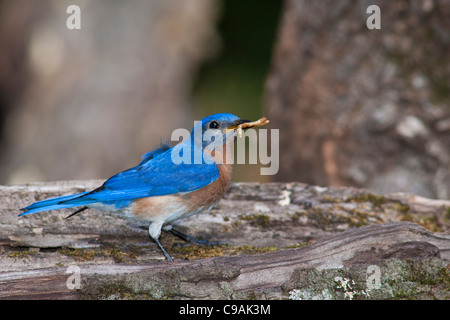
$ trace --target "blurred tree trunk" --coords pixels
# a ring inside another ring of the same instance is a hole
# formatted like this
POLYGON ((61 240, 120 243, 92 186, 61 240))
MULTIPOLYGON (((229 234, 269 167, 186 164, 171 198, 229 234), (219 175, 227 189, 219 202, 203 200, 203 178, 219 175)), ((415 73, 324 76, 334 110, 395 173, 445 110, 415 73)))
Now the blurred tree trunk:
POLYGON ((413 2, 404 0, 386 1, 357 1, 347 0, 333 1, 289 0, 285 4, 271 71, 266 84, 266 113, 275 128, 280 128, 280 173, 274 178, 279 181, 295 180, 322 185, 351 185, 370 188, 380 192, 406 191, 431 197, 450 198, 450 50, 450 5, 448 1, 435 0, 413 2), (371 14, 366 13, 367 7, 374 4, 381 8, 381 29, 368 30, 366 23, 371 14))
POLYGON ((168 137, 175 128, 182 127, 191 128, 194 120, 190 99, 192 81, 200 64, 217 49, 217 37, 215 29, 219 3, 215 0, 133 1, 129 2, 100 0, 80 3, 81 15, 81 30, 70 30, 66 27, 67 7, 72 3, 44 0, 5 0, 0 2, 0 44, 2 48, 0 55, 0 108, 8 113, 2 129, 3 141, 0 153, 0 183, 16 183, 43 180, 105 178, 136 163, 140 156, 168 137))

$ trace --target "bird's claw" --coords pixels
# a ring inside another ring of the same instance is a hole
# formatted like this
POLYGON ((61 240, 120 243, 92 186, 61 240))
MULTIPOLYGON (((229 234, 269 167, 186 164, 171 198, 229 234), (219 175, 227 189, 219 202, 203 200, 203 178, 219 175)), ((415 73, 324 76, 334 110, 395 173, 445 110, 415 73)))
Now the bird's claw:
MULTIPOLYGON (((227 243, 223 241, 211 241, 204 239, 197 239, 193 237, 183 233, 175 229, 171 228, 171 229, 167 231, 179 237, 187 242, 189 242, 200 245, 211 246, 211 247, 216 246, 223 245, 227 245, 227 243)), ((182 245, 187 245, 185 244, 179 244, 182 245)))
POLYGON ((228 243, 227 243, 223 241, 210 241, 208 240, 191 238, 188 242, 180 243, 182 242, 177 242, 172 245, 172 247, 183 247, 188 246, 193 244, 207 246, 211 247, 218 246, 228 246, 228 243))

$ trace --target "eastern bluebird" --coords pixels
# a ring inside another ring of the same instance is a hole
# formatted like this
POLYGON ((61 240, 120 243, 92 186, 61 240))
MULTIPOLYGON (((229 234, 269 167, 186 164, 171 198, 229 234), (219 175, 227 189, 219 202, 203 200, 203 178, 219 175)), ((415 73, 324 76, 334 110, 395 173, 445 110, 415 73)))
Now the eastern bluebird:
POLYGON ((238 135, 242 136, 242 129, 264 125, 269 121, 264 118, 254 122, 243 120, 234 115, 226 113, 221 113, 209 116, 196 123, 188 139, 172 147, 165 144, 142 156, 142 161, 136 166, 111 177, 100 187, 91 191, 49 199, 37 202, 22 209, 20 216, 43 211, 75 207, 82 207, 70 216, 89 208, 121 214, 137 223, 149 225, 148 230, 150 236, 156 243, 170 262, 174 260, 159 241, 161 230, 169 231, 187 240, 201 243, 201 240, 197 240, 172 229, 171 224, 175 221, 211 209, 221 198, 229 186, 232 174, 232 165, 226 161, 226 149, 223 144, 238 135), (208 133, 210 138, 204 139, 208 133))

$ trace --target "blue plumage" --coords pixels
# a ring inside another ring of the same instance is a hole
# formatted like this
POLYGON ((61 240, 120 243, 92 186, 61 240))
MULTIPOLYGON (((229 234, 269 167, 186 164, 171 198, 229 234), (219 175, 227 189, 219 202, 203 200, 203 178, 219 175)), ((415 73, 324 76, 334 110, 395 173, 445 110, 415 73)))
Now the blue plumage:
POLYGON ((173 147, 164 144, 142 156, 142 161, 136 166, 113 176, 97 189, 87 192, 40 201, 22 209, 20 216, 43 211, 61 209, 73 207, 90 207, 101 210, 112 210, 121 212, 127 215, 133 215, 140 219, 150 222, 149 234, 155 240, 170 261, 170 256, 161 245, 158 240, 162 227, 182 217, 197 213, 209 208, 218 200, 217 195, 207 195, 199 197, 189 197, 190 193, 206 190, 205 192, 220 192, 219 196, 225 192, 223 186, 227 186, 231 178, 231 170, 220 169, 221 164, 216 164, 214 158, 205 149, 211 141, 204 141, 200 138, 208 129, 214 129, 218 137, 224 136, 228 140, 229 129, 247 121, 230 114, 223 113, 206 117, 195 125, 189 139, 173 147), (180 163, 174 160, 174 156, 189 160, 180 163), (220 187, 204 188, 214 183, 220 187), (166 201, 160 202, 161 197, 168 197, 166 201), (221 172, 226 172, 227 176, 221 178, 221 172))
MULTIPOLYGON (((30 206, 22 209, 24 211, 20 216, 43 211, 60 209, 88 205, 99 202, 111 205, 117 202, 139 198, 191 192, 201 188, 211 183, 217 179, 219 175, 219 171, 214 163, 209 164, 203 163, 199 164, 191 163, 174 164, 171 159, 172 155, 172 149, 165 146, 149 152, 143 156, 144 160, 137 166, 122 172, 110 178, 100 187, 90 192, 86 192, 74 195, 66 196, 37 202, 30 206)), ((192 160, 198 152, 204 158, 209 158, 209 156, 203 153, 202 149, 188 140, 183 144, 192 144, 192 160)))
POLYGON ((61 202, 79 197, 90 192, 84 192, 82 193, 76 194, 55 198, 49 199, 37 202, 27 207, 20 209, 25 211, 18 216, 23 216, 29 214, 38 212, 61 209, 67 208, 74 207, 73 205, 69 204, 62 204, 61 202))

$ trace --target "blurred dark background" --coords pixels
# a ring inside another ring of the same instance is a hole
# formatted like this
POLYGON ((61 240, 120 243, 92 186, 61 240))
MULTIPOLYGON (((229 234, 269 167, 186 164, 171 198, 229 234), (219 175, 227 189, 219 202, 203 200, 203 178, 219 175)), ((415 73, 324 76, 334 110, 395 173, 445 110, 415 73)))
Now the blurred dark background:
POLYGON ((0 0, 0 185, 46 180, 103 179, 136 164, 141 156, 180 127, 191 129, 193 121, 215 112, 231 112, 243 118, 256 119, 265 114, 271 121, 270 128, 280 129, 280 170, 276 176, 260 176, 258 165, 236 165, 234 181, 299 181, 312 184, 365 187, 380 192, 411 192, 429 197, 450 198, 450 5, 448 0, 426 0, 420 1, 280 0, 160 0, 133 2, 98 0, 0 0), (366 27, 367 7, 376 3, 381 9, 381 30, 370 30, 366 27), (66 9, 72 3, 81 7, 81 30, 68 30, 66 9))
POLYGON ((193 94, 196 106, 199 106, 202 113, 224 112, 222 110, 230 110, 245 119, 252 119, 261 115, 262 109, 265 79, 269 70, 275 37, 281 11, 282 1, 268 0, 259 1, 255 0, 246 1, 230 0, 220 2, 222 13, 217 25, 217 31, 221 41, 221 51, 209 61, 202 66, 196 80, 193 94))

